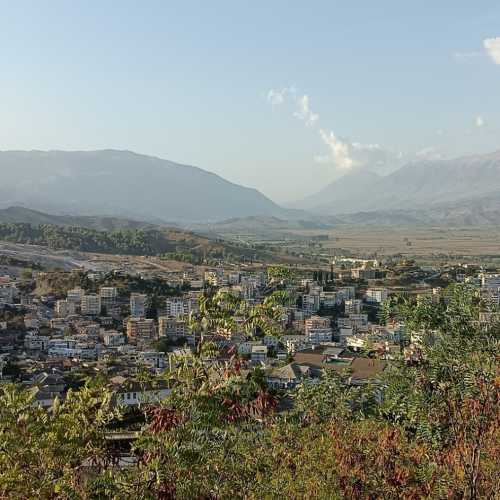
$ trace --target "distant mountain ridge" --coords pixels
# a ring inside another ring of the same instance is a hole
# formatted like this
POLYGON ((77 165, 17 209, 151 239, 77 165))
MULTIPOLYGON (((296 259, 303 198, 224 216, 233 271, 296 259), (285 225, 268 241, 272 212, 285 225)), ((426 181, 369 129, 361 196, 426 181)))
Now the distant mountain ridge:
POLYGON ((47 151, 12 151, 0 152, 0 209, 12 206, 22 206, 54 213, 68 213, 82 215, 101 215, 154 220, 210 221, 254 215, 290 216, 292 212, 281 207, 256 190, 232 183, 219 176, 196 167, 181 165, 170 161, 126 151, 102 150, 85 152, 47 151))
POLYGON ((299 208, 307 209, 319 214, 339 214, 378 211, 403 210, 428 210, 433 207, 437 209, 445 203, 456 203, 461 202, 476 206, 485 197, 495 197, 500 191, 500 152, 490 154, 470 156, 446 160, 424 160, 410 162, 396 171, 386 176, 379 176, 370 172, 358 171, 348 174, 335 181, 314 195, 306 198, 295 205, 299 208))

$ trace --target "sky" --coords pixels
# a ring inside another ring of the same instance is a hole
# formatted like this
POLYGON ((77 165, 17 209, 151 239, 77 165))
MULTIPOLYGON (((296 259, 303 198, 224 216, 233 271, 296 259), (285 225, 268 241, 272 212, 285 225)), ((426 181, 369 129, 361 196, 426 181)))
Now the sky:
POLYGON ((366 168, 383 174, 417 158, 445 158, 500 150, 500 1, 424 0, 417 2, 385 0, 334 0, 301 2, 292 0, 134 1, 0 0, 0 150, 65 150, 126 149, 200 167, 216 173, 233 182, 256 188, 282 204, 314 193, 346 172, 366 168))

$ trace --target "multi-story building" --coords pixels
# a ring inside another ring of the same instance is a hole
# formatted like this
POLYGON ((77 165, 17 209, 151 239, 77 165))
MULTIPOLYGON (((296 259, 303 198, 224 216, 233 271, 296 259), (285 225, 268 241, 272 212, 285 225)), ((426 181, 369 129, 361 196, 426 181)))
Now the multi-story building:
POLYGON ((130 297, 130 312, 132 317, 136 318, 140 318, 145 316, 146 305, 147 299, 147 295, 143 294, 136 293, 132 293, 130 297))
POLYGON ((354 299, 355 297, 355 287, 353 286, 346 286, 338 289, 337 292, 343 296, 341 297, 345 300, 354 299))
POLYGON ((362 301, 359 299, 349 299, 345 301, 345 314, 357 314, 361 313, 362 307, 362 301))
POLYGON ((67 300, 78 304, 81 303, 82 299, 85 294, 85 291, 81 288, 75 288, 67 291, 67 300))
POLYGON ((189 329, 187 324, 185 320, 178 318, 170 316, 162 316, 158 318, 159 325, 158 330, 159 337, 181 337, 189 335, 189 329))
POLYGON ((98 316, 101 311, 101 301, 99 295, 95 294, 87 294, 82 297, 81 302, 81 311, 82 315, 93 316, 98 316))
POLYGON ((65 299, 67 300, 58 300, 55 305, 55 310, 56 314, 60 317, 66 317, 72 315, 74 315, 76 311, 76 307, 75 302, 65 299))
POLYGON ((302 296, 302 310, 309 314, 311 314, 315 313, 319 310, 320 306, 320 297, 321 296, 317 295, 306 294, 302 296))
POLYGON ((320 303, 322 307, 328 308, 332 308, 341 304, 343 299, 342 295, 335 291, 322 291, 320 294, 320 303))
POLYGON ((125 344, 125 339, 124 335, 116 331, 109 330, 103 332, 102 337, 103 342, 105 346, 110 347, 117 347, 125 344))
POLYGON ((0 285, 0 303, 8 304, 12 304, 14 302, 14 298, 16 294, 17 290, 15 286, 8 284, 4 285, 0 285))
POLYGON ((379 303, 379 304, 387 300, 388 296, 388 290, 384 288, 369 288, 366 292, 366 299, 368 302, 379 303))
POLYGON ((99 290, 99 294, 101 301, 101 305, 106 308, 106 311, 109 311, 115 305, 118 293, 116 287, 101 287, 99 290))
POLYGON ((171 297, 166 299, 165 304, 165 312, 167 316, 176 317, 184 316, 189 314, 190 310, 190 301, 182 297, 171 297))
POLYGON ((141 340, 152 340, 156 338, 156 330, 154 320, 150 319, 136 318, 129 318, 127 325, 127 336, 131 344, 134 344, 141 340))
POLYGON ((330 325, 330 319, 328 318, 317 316, 313 316, 305 320, 305 331, 308 342, 314 345, 317 345, 323 342, 330 342, 332 339, 332 335, 333 331, 330 325))
POLYGON ((149 367, 158 370, 163 370, 166 366, 166 356, 164 352, 152 351, 143 351, 138 353, 137 357, 137 361, 141 364, 143 364, 149 367))
POLYGON ((25 335, 24 341, 24 345, 26 349, 31 350, 37 350, 44 351, 48 349, 49 343, 49 337, 39 335, 33 332, 31 332, 25 335))

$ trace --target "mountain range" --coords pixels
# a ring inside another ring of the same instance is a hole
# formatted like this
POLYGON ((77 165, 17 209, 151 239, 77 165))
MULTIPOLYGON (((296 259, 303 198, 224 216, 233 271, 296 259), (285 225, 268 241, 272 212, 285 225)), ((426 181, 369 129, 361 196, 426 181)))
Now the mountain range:
POLYGON ((279 206, 255 189, 247 188, 230 182, 217 175, 201 169, 127 151, 103 150, 85 152, 45 151, 12 151, 0 152, 0 207, 21 206, 62 214, 119 216, 159 222, 168 220, 183 221, 209 221, 253 215, 287 216, 293 212, 279 206))
POLYGON ((27 218, 37 223, 48 223, 106 229, 142 227, 146 224, 175 225, 217 225, 227 231, 238 228, 244 232, 257 225, 268 230, 277 225, 283 227, 283 221, 293 221, 293 227, 372 224, 383 225, 498 225, 500 213, 500 152, 445 160, 424 160, 412 161, 392 173, 382 176, 366 170, 353 171, 333 182, 312 196, 307 197, 288 208, 281 207, 255 189, 240 186, 202 169, 127 151, 102 150, 89 152, 41 151, 0 151, 0 208, 17 207, 2 215, 4 220, 22 221, 27 218), (23 214, 20 207, 38 210, 30 214, 23 214), (53 220, 63 215, 65 219, 53 220))
POLYGON ((474 212, 483 210, 486 202, 489 210, 500 209, 500 152, 490 154, 471 156, 446 160, 423 160, 410 162, 389 175, 382 176, 363 170, 350 173, 333 182, 317 193, 295 204, 294 207, 308 210, 318 214, 329 215, 371 212, 376 211, 393 212, 415 210, 422 214, 426 212, 442 212, 444 216, 447 210, 456 209, 474 212))

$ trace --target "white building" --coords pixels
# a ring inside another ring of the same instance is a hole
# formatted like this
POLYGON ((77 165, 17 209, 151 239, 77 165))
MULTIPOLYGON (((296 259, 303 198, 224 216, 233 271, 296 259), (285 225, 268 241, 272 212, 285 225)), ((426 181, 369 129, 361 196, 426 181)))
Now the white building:
POLYGON ((379 304, 387 300, 388 296, 388 290, 384 288, 371 288, 367 289, 365 297, 368 302, 377 303, 379 304))
POLYGON ((165 304, 165 311, 167 316, 176 317, 184 316, 189 314, 190 310, 190 301, 182 297, 171 297, 166 299, 165 304))
POLYGON ((99 295, 95 294, 89 294, 83 296, 81 300, 81 311, 82 315, 94 316, 98 316, 101 311, 101 301, 99 295))

